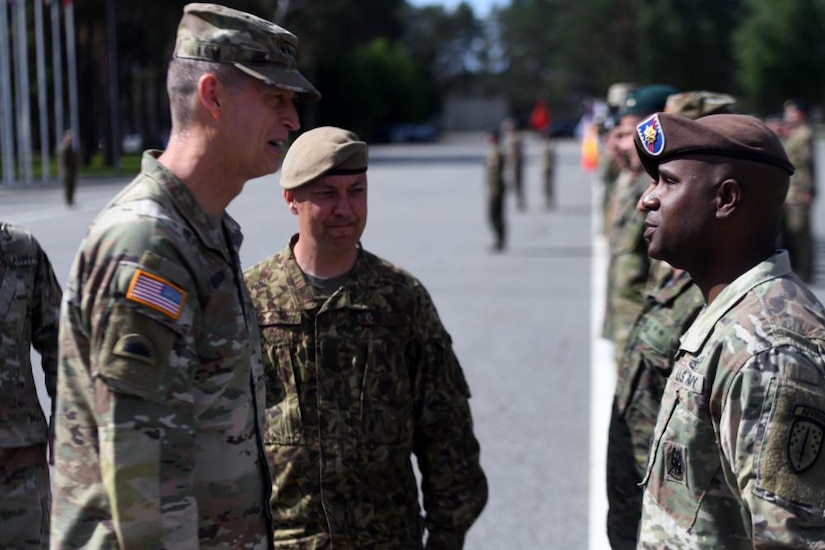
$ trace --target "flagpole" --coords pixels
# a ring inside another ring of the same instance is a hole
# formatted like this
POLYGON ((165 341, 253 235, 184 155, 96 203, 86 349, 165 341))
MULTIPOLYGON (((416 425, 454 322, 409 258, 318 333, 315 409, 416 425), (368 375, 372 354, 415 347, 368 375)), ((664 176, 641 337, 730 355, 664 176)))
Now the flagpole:
POLYGON ((40 142, 42 169, 41 180, 48 181, 50 177, 50 157, 48 113, 47 102, 47 91, 44 46, 43 11, 43 7, 42 0, 34 0, 35 9, 36 56, 37 70, 39 115, 40 142))
POLYGON ((63 136, 65 129, 65 124, 63 108, 64 107, 62 69, 62 56, 60 24, 60 2, 56 0, 50 0, 51 16, 52 52, 53 77, 54 87, 53 93, 55 131, 56 139, 55 144, 60 142, 63 136))
POLYGON ((14 3, 16 19, 16 33, 15 31, 17 62, 17 89, 18 93, 16 117, 18 121, 18 141, 20 166, 24 182, 30 183, 32 178, 32 153, 29 90, 29 82, 26 22, 26 13, 25 0, 18 0, 14 3))
POLYGON ((0 121, 2 125, 0 137, 2 141, 3 169, 3 182, 9 184, 13 182, 15 177, 15 156, 12 99, 12 91, 10 71, 11 64, 8 37, 10 37, 8 21, 8 0, 0 0, 0 121))
POLYGON ((67 47, 69 99, 70 118, 73 142, 77 151, 82 150, 83 145, 80 138, 79 129, 78 97, 77 86, 77 71, 75 37, 75 28, 73 0, 64 0, 65 12, 66 41, 67 47))
POLYGON ((119 105, 117 49, 115 4, 114 0, 107 0, 107 38, 108 46, 107 50, 109 77, 109 94, 110 106, 111 136, 111 144, 114 167, 118 173, 120 169, 121 146, 120 125, 120 112, 119 105))

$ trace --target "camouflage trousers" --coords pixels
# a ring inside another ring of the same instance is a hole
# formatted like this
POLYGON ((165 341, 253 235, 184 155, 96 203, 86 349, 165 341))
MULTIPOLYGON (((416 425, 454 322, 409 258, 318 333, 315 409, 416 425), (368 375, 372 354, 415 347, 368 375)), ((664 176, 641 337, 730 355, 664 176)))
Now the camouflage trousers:
POLYGON ((49 469, 46 457, 46 443, 20 448, 0 448, 0 548, 6 549, 23 550, 48 549, 49 545, 50 506, 51 500, 49 469))

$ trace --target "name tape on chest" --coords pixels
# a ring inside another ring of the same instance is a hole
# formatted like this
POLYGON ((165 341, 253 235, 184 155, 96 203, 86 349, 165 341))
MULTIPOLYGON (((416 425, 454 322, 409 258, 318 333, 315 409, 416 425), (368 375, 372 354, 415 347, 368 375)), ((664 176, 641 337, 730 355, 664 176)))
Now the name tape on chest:
POLYGON ((673 380, 682 387, 692 392, 701 394, 704 390, 705 380, 704 376, 684 366, 679 365, 675 367, 673 372, 670 377, 673 380))
POLYGON ((187 294, 183 289, 164 279, 148 272, 138 269, 132 277, 126 296, 128 300, 142 304, 162 313, 175 320, 180 317, 187 294))

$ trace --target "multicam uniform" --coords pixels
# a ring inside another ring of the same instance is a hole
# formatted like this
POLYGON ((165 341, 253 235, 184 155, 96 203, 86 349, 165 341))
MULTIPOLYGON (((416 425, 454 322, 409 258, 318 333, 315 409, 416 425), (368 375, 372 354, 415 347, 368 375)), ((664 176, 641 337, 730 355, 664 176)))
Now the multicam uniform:
POLYGON ((46 447, 49 429, 37 396, 31 361, 32 345, 40 354, 46 389, 54 404, 57 369, 57 339, 61 291, 48 258, 34 237, 26 229, 0 221, 0 337, 0 457, 0 548, 48 548, 50 492, 46 447))
POLYGON ((814 164, 813 132, 809 124, 802 124, 794 128, 783 144, 789 160, 795 166, 795 171, 791 178, 785 204, 783 226, 783 245, 789 252, 794 269, 804 281, 810 282, 813 278, 815 260, 811 224, 811 202, 816 194, 814 164))
POLYGON ((488 211, 488 219, 495 235, 495 247, 501 249, 505 244, 506 232, 504 202, 506 189, 503 178, 504 159, 500 147, 496 144, 490 148, 486 158, 486 187, 488 211))
POLYGON ((55 495, 51 542, 55 548, 267 548, 269 544, 268 500, 271 483, 263 450, 264 386, 258 327, 240 269, 238 250, 242 238, 237 224, 228 215, 209 217, 201 210, 191 192, 153 157, 157 152, 144 153, 141 174, 108 205, 91 226, 72 268, 62 309, 58 394, 55 495))
POLYGON ((638 486, 644 476, 652 436, 665 384, 672 367, 674 354, 678 348, 679 338, 690 325, 704 304, 701 292, 686 272, 676 272, 665 263, 660 264, 671 276, 662 278, 662 284, 651 289, 646 298, 645 305, 632 327, 619 369, 610 425, 607 456, 608 534, 611 546, 615 550, 635 548, 642 511, 642 489, 638 486))
POLYGON ((465 534, 485 505, 488 485, 479 463, 479 445, 473 434, 467 383, 430 297, 418 281, 393 265, 363 250, 346 282, 328 297, 319 294, 301 271, 291 250, 297 235, 283 251, 247 270, 246 276, 262 329, 267 367, 268 427, 266 443, 274 474, 273 503, 276 549, 357 548, 421 549, 424 529, 428 531, 427 549, 461 549, 465 534), (425 518, 421 517, 416 480, 410 460, 414 453, 421 473, 425 518))
POLYGON ((825 457, 821 456, 825 423, 825 309, 791 270, 787 254, 781 251, 736 279, 701 313, 682 338, 673 371, 667 382, 655 431, 647 475, 639 548, 693 549, 770 548, 822 548, 825 544, 825 457))
POLYGON ((626 170, 618 177, 611 206, 611 227, 608 234, 610 253, 608 269, 608 285, 603 335, 613 341, 615 345, 617 363, 621 361, 621 355, 628 337, 629 330, 642 307, 651 264, 647 251, 647 244, 644 239, 644 216, 636 210, 636 203, 652 181, 649 175, 643 171, 637 174, 626 170))

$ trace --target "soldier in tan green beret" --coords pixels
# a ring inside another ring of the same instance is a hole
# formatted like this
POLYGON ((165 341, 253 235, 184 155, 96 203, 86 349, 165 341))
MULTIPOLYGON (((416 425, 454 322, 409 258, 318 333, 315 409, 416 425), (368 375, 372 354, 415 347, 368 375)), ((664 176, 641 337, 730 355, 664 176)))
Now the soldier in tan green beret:
POLYGON ((273 528, 268 504, 272 484, 263 445, 266 429, 264 376, 257 319, 243 280, 239 259, 240 227, 224 210, 249 180, 277 171, 290 133, 300 128, 294 102, 316 100, 320 95, 296 68, 296 36, 257 16, 214 4, 188 4, 184 9, 167 78, 173 130, 166 151, 145 151, 140 174, 96 217, 83 240, 70 273, 61 315, 52 548, 161 549, 225 548, 270 549, 273 528))
POLYGON ((716 114, 693 120, 678 115, 656 114, 638 124, 635 143, 641 162, 653 181, 637 205, 645 220, 644 234, 649 254, 689 273, 706 304, 680 340, 672 369, 665 386, 643 479, 645 490, 638 548, 818 548, 825 539, 825 461, 822 436, 825 420, 825 308, 792 270, 787 252, 776 249, 783 204, 794 169, 776 135, 762 121, 746 115, 716 114))
POLYGON ((351 132, 335 127, 319 127, 303 134, 289 147, 280 176, 287 209, 297 217, 298 230, 283 250, 246 271, 246 280, 257 311, 263 339, 269 427, 265 443, 274 471, 272 499, 276 549, 314 548, 459 550, 463 547, 465 535, 484 507, 487 499, 487 482, 479 462, 479 444, 474 436, 469 403, 470 391, 447 332, 425 287, 408 272, 366 251, 359 242, 367 220, 367 145, 351 132), (415 457, 421 475, 420 492, 411 460, 415 457))

